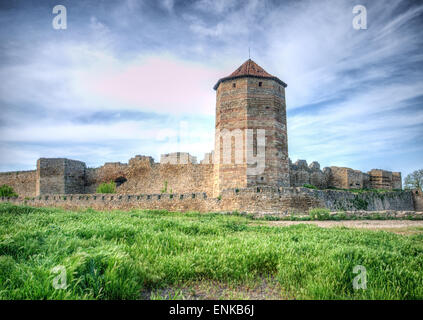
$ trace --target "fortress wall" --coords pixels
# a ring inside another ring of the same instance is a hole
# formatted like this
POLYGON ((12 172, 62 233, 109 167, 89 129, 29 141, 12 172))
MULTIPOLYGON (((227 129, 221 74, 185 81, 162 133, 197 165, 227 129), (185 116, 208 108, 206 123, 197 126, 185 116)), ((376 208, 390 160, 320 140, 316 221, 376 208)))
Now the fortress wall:
POLYGON ((301 187, 306 184, 310 184, 323 189, 327 188, 329 185, 330 171, 326 170, 330 168, 324 168, 324 171, 320 170, 320 164, 315 161, 308 165, 306 160, 297 160, 294 164, 290 163, 290 187, 301 187))
POLYGON ((412 190, 411 193, 412 191, 414 206, 416 211, 423 211, 423 195, 421 190, 412 190))
POLYGON ((86 170, 86 180, 85 193, 95 193, 99 183, 114 181, 119 178, 123 178, 128 180, 116 188, 118 194, 138 194, 143 193, 150 194, 161 193, 167 181, 167 191, 175 193, 186 193, 205 192, 211 195, 213 184, 213 164, 196 164, 192 163, 184 164, 168 164, 154 163, 153 158, 144 156, 137 156, 129 160, 129 164, 115 163, 107 163, 103 166, 98 168, 90 168, 86 170))
POLYGON ((211 196, 213 185, 213 164, 206 165, 200 164, 163 164, 151 163, 149 166, 140 163, 131 165, 128 169, 127 181, 118 188, 118 193, 126 194, 141 193, 160 193, 165 187, 167 181, 167 192, 180 193, 187 193, 204 192, 211 196))
POLYGON ((37 173, 35 169, 30 171, 22 171, 8 172, 0 173, 0 186, 5 184, 13 188, 18 195, 22 197, 32 197, 36 195, 36 183, 37 173))
POLYGON ((37 172, 36 193, 37 195, 50 194, 56 193, 59 194, 65 193, 64 177, 65 173, 65 159, 61 158, 40 158, 37 162, 37 172))
POLYGON ((64 183, 65 193, 70 194, 84 193, 85 189, 85 174, 86 166, 84 162, 66 159, 65 158, 64 165, 64 183))
POLYGON ((40 158, 37 162, 37 179, 35 183, 36 187, 36 195, 51 194, 76 193, 80 193, 84 192, 85 178, 85 163, 79 161, 62 158, 40 158))
POLYGON ((401 189, 402 187, 401 173, 399 172, 392 172, 379 169, 374 169, 369 172, 370 178, 370 182, 371 188, 380 189, 401 189))
POLYGON ((97 187, 102 183, 107 182, 114 181, 120 177, 127 177, 128 166, 127 164, 123 164, 119 162, 114 163, 107 163, 100 167, 96 168, 87 168, 85 172, 85 188, 83 193, 91 194, 96 192, 97 187))
POLYGON ((233 212, 233 211, 263 215, 269 214, 288 215, 299 213, 306 213, 312 208, 327 208, 333 211, 364 212, 395 211, 414 211, 413 195, 411 191, 404 191, 388 192, 381 194, 374 192, 368 192, 357 194, 351 192, 336 190, 316 190, 301 188, 250 187, 243 189, 230 189, 223 191, 220 198, 211 198, 205 193, 163 194, 145 194, 127 195, 119 194, 46 195, 36 197, 26 200, 24 198, 10 199, 1 198, 3 202, 7 201, 18 204, 25 204, 33 206, 61 207, 67 209, 79 209, 92 208, 98 210, 107 210, 118 209, 122 210, 139 209, 152 209, 184 212, 188 211, 209 212, 233 212))
POLYGON ((398 211, 411 211, 415 210, 411 191, 403 191, 377 192, 369 191, 367 192, 357 193, 339 190, 316 190, 304 188, 301 188, 303 193, 305 193, 313 197, 317 198, 324 203, 324 207, 334 210, 353 211, 361 210, 370 211, 395 210, 398 211))
POLYGON ((24 204, 37 207, 56 207, 71 210, 77 210, 91 208, 97 210, 129 210, 133 209, 164 210, 180 212, 192 211, 205 212, 213 211, 219 201, 216 199, 207 198, 206 193, 190 193, 188 194, 146 194, 130 195, 108 194, 72 194, 74 195, 65 194, 57 195, 59 194, 38 196, 27 200, 20 198, 10 199, 0 198, 0 202, 8 202, 16 204, 24 204))

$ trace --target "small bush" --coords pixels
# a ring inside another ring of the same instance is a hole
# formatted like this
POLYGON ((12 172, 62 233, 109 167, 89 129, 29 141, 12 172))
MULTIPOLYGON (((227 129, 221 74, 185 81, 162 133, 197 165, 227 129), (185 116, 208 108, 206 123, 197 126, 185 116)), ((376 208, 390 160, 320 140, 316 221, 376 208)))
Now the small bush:
POLYGON ((163 193, 167 193, 168 189, 168 181, 164 181, 164 185, 162 189, 161 190, 162 195, 163 193))
POLYGON ((317 187, 311 184, 304 184, 303 187, 311 189, 319 189, 317 187))
POLYGON ((330 216, 330 211, 329 209, 321 208, 314 208, 316 209, 311 209, 309 212, 310 217, 314 220, 329 220, 330 216))
POLYGON ((96 190, 97 193, 116 193, 116 186, 115 182, 111 181, 108 183, 103 183, 98 186, 96 190))
POLYGON ((18 197, 18 196, 17 192, 16 194, 13 188, 5 184, 0 187, 0 196, 3 197, 18 197))
POLYGON ((343 211, 339 211, 341 212, 337 212, 333 217, 334 220, 347 220, 348 218, 347 214, 343 211))

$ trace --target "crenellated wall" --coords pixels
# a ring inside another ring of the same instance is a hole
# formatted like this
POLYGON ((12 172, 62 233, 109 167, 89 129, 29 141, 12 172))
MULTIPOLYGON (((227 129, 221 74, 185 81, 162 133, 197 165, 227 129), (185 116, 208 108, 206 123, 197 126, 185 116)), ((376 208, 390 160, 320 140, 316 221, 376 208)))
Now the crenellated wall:
POLYGON ((45 195, 32 198, 28 200, 23 198, 1 199, 3 202, 7 201, 18 204, 27 204, 33 206, 59 207, 67 209, 79 209, 92 208, 98 210, 105 210, 118 209, 122 210, 139 209, 151 209, 175 211, 222 212, 239 212, 263 215, 269 214, 286 215, 301 213, 306 213, 313 208, 327 208, 333 211, 351 211, 370 212, 389 211, 402 212, 407 211, 410 215, 415 209, 413 199, 413 193, 409 191, 395 191, 380 193, 370 191, 356 194, 351 192, 339 190, 315 190, 306 188, 274 187, 250 187, 243 189, 230 189, 224 190, 219 198, 211 198, 205 193, 163 194, 137 194, 133 195, 121 194, 101 194, 45 195))

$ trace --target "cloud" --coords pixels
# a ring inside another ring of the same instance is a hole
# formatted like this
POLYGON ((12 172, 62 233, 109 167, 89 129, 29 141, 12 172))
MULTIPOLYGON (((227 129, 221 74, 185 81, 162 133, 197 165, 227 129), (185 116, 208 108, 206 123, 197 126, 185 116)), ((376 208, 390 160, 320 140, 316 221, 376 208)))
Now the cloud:
POLYGON ((268 71, 287 83, 288 131, 290 156, 320 161, 324 165, 343 165, 365 170, 372 166, 407 172, 421 166, 423 134, 422 112, 423 94, 423 40, 421 34, 423 6, 409 1, 361 1, 367 8, 369 29, 360 31, 352 29, 353 5, 350 1, 220 1, 205 0, 190 2, 166 1, 155 2, 127 0, 122 2, 96 3, 95 10, 86 10, 89 4, 70 2, 68 29, 60 34, 51 30, 51 16, 45 17, 43 12, 50 12, 51 8, 16 8, 0 15, 2 43, 0 53, 0 105, 2 112, 0 120, 0 168, 15 167, 9 153, 19 157, 27 151, 31 156, 21 158, 20 164, 32 167, 37 155, 60 154, 99 164, 106 160, 125 159, 133 153, 151 154, 158 158, 160 152, 187 151, 199 156, 213 147, 215 94, 211 88, 218 79, 229 74, 247 59, 249 47, 254 60, 268 71), (177 144, 180 121, 188 121, 192 138, 177 144), (24 15, 33 19, 18 19, 24 15))
POLYGON ((96 96, 107 99, 118 105, 126 105, 139 110, 154 111, 158 113, 170 113, 174 114, 189 113, 214 114, 214 93, 211 89, 217 79, 218 71, 201 64, 184 61, 168 56, 150 56, 137 59, 128 63, 118 63, 111 67, 98 66, 95 71, 89 70, 79 75, 86 95, 96 96))

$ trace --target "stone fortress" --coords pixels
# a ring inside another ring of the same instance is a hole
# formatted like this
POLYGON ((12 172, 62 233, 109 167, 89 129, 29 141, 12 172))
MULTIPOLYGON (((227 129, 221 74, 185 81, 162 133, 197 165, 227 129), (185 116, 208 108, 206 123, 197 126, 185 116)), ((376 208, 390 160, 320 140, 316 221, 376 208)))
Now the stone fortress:
POLYGON ((375 169, 366 173, 343 167, 326 167, 322 169, 317 161, 308 165, 304 159, 292 163, 288 156, 287 128, 285 92, 287 84, 267 72, 253 61, 249 59, 230 75, 219 80, 214 87, 216 96, 215 149, 197 164, 197 158, 183 152, 163 154, 158 164, 149 156, 136 156, 127 163, 107 163, 97 168, 88 168, 84 162, 60 158, 42 158, 37 160, 37 170, 0 173, 0 185, 5 184, 13 187, 20 197, 20 202, 24 198, 40 205, 58 205, 71 207, 124 208, 134 207, 152 209, 214 211, 240 210, 245 212, 274 213, 288 213, 294 211, 303 211, 313 207, 351 210, 358 209, 354 204, 358 197, 368 205, 359 209, 370 210, 416 210, 421 194, 402 191, 401 173, 375 169), (391 190, 384 199, 371 199, 366 195, 355 195, 350 192, 332 189, 384 189, 391 190), (118 195, 95 195, 96 189, 101 183, 115 181, 118 195), (302 188, 307 184, 317 186, 320 190, 302 188), (80 203, 83 198, 86 204, 80 203))

